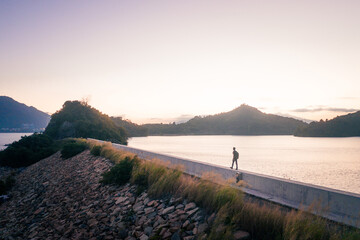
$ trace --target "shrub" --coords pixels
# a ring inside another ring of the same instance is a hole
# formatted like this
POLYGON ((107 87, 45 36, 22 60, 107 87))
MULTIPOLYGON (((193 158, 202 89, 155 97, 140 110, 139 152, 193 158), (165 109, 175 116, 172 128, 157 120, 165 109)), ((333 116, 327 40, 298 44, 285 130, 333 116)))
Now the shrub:
POLYGON ((0 195, 4 195, 6 193, 6 189, 4 181, 0 180, 0 195))
POLYGON ((9 175, 5 180, 5 181, 0 180, 0 195, 2 195, 6 194, 6 192, 10 190, 15 183, 15 177, 14 179, 13 175, 9 175))
POLYGON ((31 135, 23 137, 18 141, 11 144, 4 150, 0 152, 0 165, 5 166, 14 167, 12 168, 26 167, 39 161, 55 153, 59 148, 52 139, 48 136, 44 134, 39 134, 35 133, 31 135))
POLYGON ((125 159, 124 159, 111 168, 111 170, 102 174, 103 178, 100 182, 106 184, 111 184, 122 185, 126 183, 130 180, 133 168, 135 164, 137 164, 138 159, 134 158, 132 159, 129 157, 125 157, 125 159))
POLYGON ((90 151, 92 155, 96 156, 100 156, 101 150, 102 150, 102 146, 98 145, 97 146, 93 146, 91 149, 91 151, 90 151))
POLYGON ((67 159, 76 155, 82 152, 86 149, 87 149, 87 144, 84 142, 73 140, 74 141, 66 142, 63 146, 61 152, 61 156, 63 159, 67 159))

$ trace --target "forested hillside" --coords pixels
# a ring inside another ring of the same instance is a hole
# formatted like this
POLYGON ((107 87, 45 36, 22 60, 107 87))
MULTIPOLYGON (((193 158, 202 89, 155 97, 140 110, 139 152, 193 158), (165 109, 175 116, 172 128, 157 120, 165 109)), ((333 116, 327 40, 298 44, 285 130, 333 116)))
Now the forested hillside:
POLYGON ((331 120, 321 121, 317 122, 313 122, 306 126, 300 128, 295 132, 295 136, 310 137, 343 137, 360 136, 360 111, 357 112, 337 117, 331 120))

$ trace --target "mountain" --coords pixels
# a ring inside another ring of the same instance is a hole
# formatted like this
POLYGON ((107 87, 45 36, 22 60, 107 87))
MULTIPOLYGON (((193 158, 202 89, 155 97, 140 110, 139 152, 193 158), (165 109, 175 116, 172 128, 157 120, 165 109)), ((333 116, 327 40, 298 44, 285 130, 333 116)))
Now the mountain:
POLYGON ((123 144, 127 144, 127 135, 124 128, 116 126, 109 116, 90 106, 87 103, 78 101, 66 101, 63 105, 62 109, 52 115, 49 123, 45 130, 44 134, 46 134, 55 139, 60 139, 69 137, 84 138, 93 138, 123 144))
POLYGON ((120 127, 124 128, 129 136, 130 137, 148 136, 148 129, 140 125, 133 123, 129 120, 125 120, 121 118, 123 117, 111 117, 112 121, 119 127, 120 127))
POLYGON ((356 112, 345 115, 339 116, 331 120, 323 121, 322 119, 318 122, 313 122, 306 126, 301 127, 295 132, 295 136, 308 137, 345 137, 360 136, 360 111, 356 112))
POLYGON ((9 97, 5 96, 0 96, 0 132, 36 132, 43 131, 49 122, 50 118, 48 114, 38 110, 34 107, 30 107, 22 103, 20 103, 9 97))
POLYGON ((306 123, 295 119, 271 114, 266 114, 253 107, 246 105, 241 105, 241 106, 229 112, 222 113, 203 117, 198 116, 191 119, 188 122, 180 124, 145 124, 144 127, 148 128, 149 135, 230 135, 292 135, 298 127, 303 127, 307 125, 306 123))

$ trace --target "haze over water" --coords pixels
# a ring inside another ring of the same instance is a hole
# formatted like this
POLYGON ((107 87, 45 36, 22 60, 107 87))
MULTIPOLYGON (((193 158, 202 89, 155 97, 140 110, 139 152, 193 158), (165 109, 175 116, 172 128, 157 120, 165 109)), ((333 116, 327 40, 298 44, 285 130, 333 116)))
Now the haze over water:
POLYGON ((355 193, 360 193, 360 137, 344 138, 302 138, 290 136, 151 136, 149 137, 136 137, 129 140, 129 146, 146 150, 210 163, 227 167, 231 166, 232 152, 232 146, 236 147, 240 156, 238 161, 239 169, 298 181, 355 193))

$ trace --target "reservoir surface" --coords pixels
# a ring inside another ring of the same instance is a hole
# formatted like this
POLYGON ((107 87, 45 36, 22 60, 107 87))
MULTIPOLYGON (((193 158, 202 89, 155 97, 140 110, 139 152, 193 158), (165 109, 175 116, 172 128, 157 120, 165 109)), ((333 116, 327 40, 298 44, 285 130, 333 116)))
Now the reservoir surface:
POLYGON ((5 144, 9 144, 15 141, 16 141, 20 140, 22 136, 25 136, 33 134, 31 133, 0 133, 0 150, 2 150, 6 148, 5 144))
POLYGON ((232 148, 235 147, 239 153, 239 169, 312 184, 355 193, 360 193, 360 137, 342 138, 305 138, 290 136, 151 136, 149 137, 136 137, 129 139, 128 146, 174 156, 186 158, 219 165, 226 167, 230 167, 232 162, 232 148))

